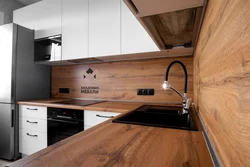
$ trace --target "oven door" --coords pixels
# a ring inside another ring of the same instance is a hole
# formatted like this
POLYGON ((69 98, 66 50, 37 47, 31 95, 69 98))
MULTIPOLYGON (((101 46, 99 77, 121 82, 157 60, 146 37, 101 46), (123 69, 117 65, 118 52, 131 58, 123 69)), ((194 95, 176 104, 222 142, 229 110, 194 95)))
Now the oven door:
POLYGON ((47 123, 48 121, 48 145, 51 145, 69 137, 80 132, 84 130, 84 125, 83 121, 79 121, 70 119, 66 119, 52 118, 48 118, 47 123))

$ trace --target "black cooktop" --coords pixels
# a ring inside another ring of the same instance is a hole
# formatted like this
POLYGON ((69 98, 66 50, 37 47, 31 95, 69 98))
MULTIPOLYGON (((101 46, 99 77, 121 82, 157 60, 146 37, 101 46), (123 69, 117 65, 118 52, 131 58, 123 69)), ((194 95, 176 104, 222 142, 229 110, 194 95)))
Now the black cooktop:
POLYGON ((104 102, 106 101, 100 100, 84 100, 70 99, 72 100, 68 100, 57 102, 54 103, 69 105, 72 105, 85 106, 94 104, 104 102))

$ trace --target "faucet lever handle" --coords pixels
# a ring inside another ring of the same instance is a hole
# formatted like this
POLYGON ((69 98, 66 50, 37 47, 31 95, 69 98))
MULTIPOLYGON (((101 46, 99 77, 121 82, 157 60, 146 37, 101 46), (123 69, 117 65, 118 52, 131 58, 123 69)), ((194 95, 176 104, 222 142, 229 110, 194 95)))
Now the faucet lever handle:
POLYGON ((189 109, 192 102, 192 99, 190 98, 189 97, 186 101, 185 108, 188 109, 189 109))

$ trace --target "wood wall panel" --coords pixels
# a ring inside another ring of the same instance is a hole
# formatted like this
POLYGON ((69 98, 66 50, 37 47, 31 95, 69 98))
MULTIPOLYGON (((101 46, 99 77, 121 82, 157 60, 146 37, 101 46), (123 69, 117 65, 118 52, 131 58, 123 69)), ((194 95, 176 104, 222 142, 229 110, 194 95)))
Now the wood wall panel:
MULTIPOLYGON (((193 57, 179 57, 177 58, 167 58, 143 60, 125 61, 84 65, 64 66, 58 66, 52 67, 52 96, 56 98, 60 97, 71 98, 84 98, 97 99, 120 100, 138 101, 157 102, 181 102, 181 98, 177 94, 172 91, 164 91, 161 87, 165 77, 165 72, 168 65, 174 60, 181 60, 186 66, 189 74, 188 91, 188 96, 192 98, 193 94, 193 57), (137 96, 136 90, 139 88, 155 88, 155 96, 137 96), (85 94, 81 93, 81 86, 99 86, 99 94, 85 94), (59 88, 70 88, 70 94, 65 94, 59 93, 59 88), (92 75, 86 73, 89 67, 94 71, 92 75), (92 77, 96 73, 97 78, 92 77), (83 79, 83 75, 87 75, 85 79, 83 79)), ((174 65, 170 72, 169 82, 175 87, 183 93, 184 83, 184 73, 180 65, 174 65)))
POLYGON ((228 167, 243 166, 250 166, 250 46, 250 0, 209 0, 205 17, 199 38, 198 44, 194 56, 194 99, 197 104, 206 129, 221 162, 222 166, 228 167))

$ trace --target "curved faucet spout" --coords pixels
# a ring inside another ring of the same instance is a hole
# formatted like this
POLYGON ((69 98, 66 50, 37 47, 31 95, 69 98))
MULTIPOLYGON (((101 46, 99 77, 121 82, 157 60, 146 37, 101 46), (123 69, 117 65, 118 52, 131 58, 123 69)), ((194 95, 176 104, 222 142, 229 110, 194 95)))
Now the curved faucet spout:
POLYGON ((184 91, 184 93, 187 93, 187 82, 188 78, 187 71, 185 65, 180 61, 176 60, 172 62, 171 62, 168 67, 166 71, 165 80, 166 81, 168 81, 168 77, 170 69, 172 66, 173 65, 177 63, 178 64, 180 64, 184 71, 185 75, 184 91))
POLYGON ((187 71, 185 65, 181 62, 177 60, 176 60, 172 62, 171 62, 168 67, 166 71, 165 80, 162 86, 164 90, 168 90, 171 89, 177 93, 182 99, 183 109, 182 114, 186 114, 188 113, 189 105, 189 101, 191 100, 187 99, 187 82, 188 78, 187 71), (172 65, 176 64, 176 63, 181 65, 184 71, 185 76, 184 89, 184 93, 183 95, 173 87, 169 84, 168 79, 169 72, 171 67, 172 67, 172 65))

